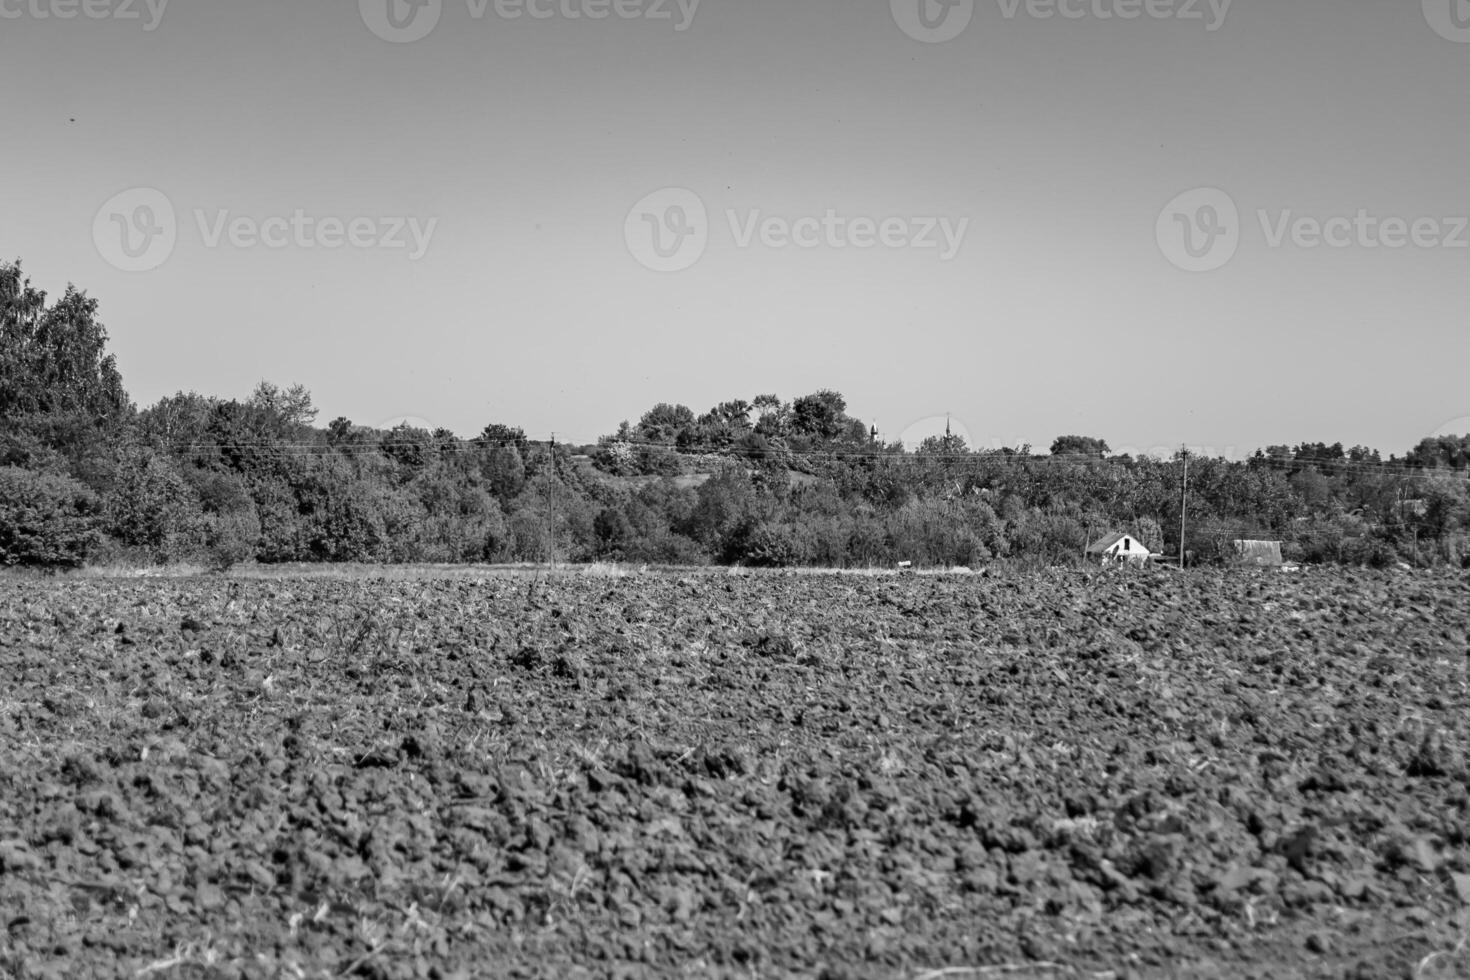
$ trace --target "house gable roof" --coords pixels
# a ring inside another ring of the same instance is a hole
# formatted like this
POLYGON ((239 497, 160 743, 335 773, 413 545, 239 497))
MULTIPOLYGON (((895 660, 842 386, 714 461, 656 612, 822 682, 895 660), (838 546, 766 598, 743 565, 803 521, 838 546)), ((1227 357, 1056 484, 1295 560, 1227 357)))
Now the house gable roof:
POLYGON ((1109 535, 1094 542, 1087 549, 1087 553, 1101 553, 1106 551, 1120 542, 1126 537, 1133 537, 1125 532, 1118 532, 1109 535))

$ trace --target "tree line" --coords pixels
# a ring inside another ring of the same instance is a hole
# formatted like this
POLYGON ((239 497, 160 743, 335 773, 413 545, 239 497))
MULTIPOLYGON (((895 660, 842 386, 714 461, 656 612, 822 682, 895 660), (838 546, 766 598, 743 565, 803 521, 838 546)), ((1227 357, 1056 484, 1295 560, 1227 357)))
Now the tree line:
POLYGON ((1228 560, 1236 538, 1281 540, 1287 557, 1308 562, 1470 564, 1470 436, 1425 439, 1399 459, 1361 446, 1317 443, 1267 447, 1246 460, 1117 456, 1100 437, 1063 435, 1042 455, 1028 446, 976 451, 955 435, 933 436, 912 450, 886 442, 851 414, 841 393, 824 390, 787 400, 770 393, 722 402, 700 415, 684 405, 661 403, 587 447, 532 441, 513 424, 491 423, 472 439, 404 424, 384 431, 337 418, 322 426, 307 388, 264 381, 244 400, 181 392, 140 410, 125 390, 94 300, 72 287, 54 301, 33 287, 18 262, 0 265, 0 564, 71 568, 91 562, 202 562, 221 568, 240 562, 623 562, 833 567, 883 565, 973 566, 999 560, 1052 564, 1079 560, 1088 542, 1114 530, 1130 530, 1153 551, 1207 562, 1228 560), (1180 533, 1186 465, 1188 497, 1183 540, 1180 533))

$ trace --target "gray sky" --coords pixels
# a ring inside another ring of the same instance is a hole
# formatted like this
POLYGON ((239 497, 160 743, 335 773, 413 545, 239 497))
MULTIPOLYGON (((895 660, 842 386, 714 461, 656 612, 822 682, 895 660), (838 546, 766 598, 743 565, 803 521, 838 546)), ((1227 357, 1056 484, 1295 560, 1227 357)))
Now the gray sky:
POLYGON ((1470 137, 1462 95, 1470 89, 1470 1, 1238 0, 977 0, 965 29, 941 44, 920 40, 919 1, 940 34, 964 25, 965 0, 701 0, 508 0, 450 0, 416 11, 403 0, 172 0, 44 0, 0 0, 6 178, 0 185, 0 255, 22 258, 35 284, 57 293, 71 280, 98 298, 129 390, 143 406, 179 389, 243 397, 260 378, 307 383, 324 415, 372 424, 407 415, 469 435, 493 420, 587 442, 664 399, 703 410, 727 398, 834 388, 890 439, 950 412, 979 447, 1084 433, 1139 451, 1183 443, 1237 455, 1274 441, 1339 440, 1400 452, 1470 409, 1464 378, 1470 298, 1470 137), (654 229, 686 244, 663 272, 649 246, 654 229), (388 2, 420 39, 389 42, 388 2), (1329 225, 1326 245, 1301 218, 1329 225))

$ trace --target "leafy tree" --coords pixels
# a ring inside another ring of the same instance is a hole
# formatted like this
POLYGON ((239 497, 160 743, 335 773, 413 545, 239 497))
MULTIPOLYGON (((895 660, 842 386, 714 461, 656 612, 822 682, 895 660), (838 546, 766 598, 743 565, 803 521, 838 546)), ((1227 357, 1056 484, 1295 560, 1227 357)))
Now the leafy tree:
POLYGON ((1164 548, 1164 536, 1162 528, 1157 520, 1149 517, 1137 519, 1132 525, 1132 529, 1138 536, 1140 543, 1152 553, 1157 554, 1162 553, 1164 548))
POLYGON ((1348 451, 1348 459, 1354 463, 1377 463, 1381 462, 1381 457, 1378 451, 1362 445, 1356 445, 1348 451))
POLYGON ((798 398, 791 404, 792 429, 797 433, 829 441, 834 440, 848 430, 850 420, 846 414, 846 401, 840 393, 825 388, 816 393, 798 398))
POLYGON ((756 567, 774 568, 801 565, 807 561, 810 551, 806 539, 807 535, 805 527, 790 524, 761 521, 749 521, 737 526, 724 550, 725 561, 756 567))
POLYGON ((964 455, 970 453, 965 438, 959 434, 931 435, 920 442, 915 451, 917 455, 932 456, 951 456, 964 455))
POLYGON ((670 445, 674 444, 681 434, 695 426, 696 420, 692 410, 685 406, 660 403, 644 414, 639 423, 638 430, 642 439, 651 442, 670 445))
POLYGON ((526 482, 526 468, 521 453, 513 443, 496 445, 481 457, 480 469, 491 494, 503 504, 520 494, 526 482))
POLYGON ((727 540, 740 526, 751 523, 759 516, 759 506, 755 490, 748 475, 743 470, 728 466, 696 489, 696 502, 688 517, 678 529, 706 547, 711 554, 720 554, 726 551, 727 540))
POLYGON ((327 433, 327 440, 330 445, 340 445, 350 436, 354 427, 351 421, 345 417, 340 416, 329 423, 327 433))
POLYGON ((99 426, 122 421, 132 413, 113 354, 106 354, 107 333, 97 318, 98 303, 70 285, 61 299, 47 306, 45 293, 33 288, 17 262, 0 265, 0 418, 11 420, 27 416, 63 415, 79 417, 99 426))
POLYGON ((276 422, 277 431, 288 432, 299 427, 310 426, 320 412, 313 406, 311 393, 299 382, 285 389, 263 379, 247 401, 247 405, 265 414, 276 422))
POLYGON ((96 496, 82 484, 63 475, 34 473, 14 467, 0 467, 0 565, 52 568, 73 568, 82 566, 102 543, 101 532, 102 508, 96 496))
POLYGON ((212 523, 207 534, 207 559, 214 570, 223 571, 254 558, 261 533, 259 521, 252 507, 249 511, 234 511, 218 515, 212 523))
POLYGON ((1424 439, 1408 454, 1407 462, 1413 466, 1433 469, 1440 467, 1458 470, 1463 470, 1470 466, 1470 435, 1433 437, 1424 439))
POLYGON ((1347 457, 1341 442, 1330 445, 1320 442, 1316 443, 1303 443, 1298 445, 1293 452, 1293 457, 1296 462, 1302 463, 1325 462, 1329 463, 1342 461, 1347 457))
POLYGON ((220 401, 192 392, 181 392, 162 398, 154 405, 139 413, 136 420, 137 436, 143 441, 178 458, 202 460, 213 453, 207 445, 211 442, 210 427, 220 401))
POLYGON ((439 443, 428 430, 414 427, 404 421, 387 433, 382 440, 382 452, 399 466, 408 478, 435 460, 439 451, 439 443))
POLYGON ((706 417, 710 421, 718 423, 742 430, 748 429, 752 426, 749 418, 754 406, 743 400, 737 399, 732 401, 722 402, 710 411, 706 417))
POLYGON ((171 460, 146 449, 127 452, 118 468, 115 483, 106 500, 107 533, 126 546, 146 549, 155 561, 163 562, 180 559, 204 549, 210 526, 197 493, 171 460))
POLYGON ((1308 510, 1317 511, 1329 508, 1333 498, 1331 482, 1316 468, 1309 466, 1295 473, 1289 480, 1292 488, 1298 498, 1308 510))
POLYGON ((752 402, 753 410, 758 417, 753 430, 761 436, 777 438, 790 434, 792 421, 792 407, 782 402, 776 394, 760 394, 752 402))
POLYGON ((594 521, 594 529, 597 539, 599 557, 620 558, 634 535, 633 529, 626 515, 618 508, 608 507, 600 511, 594 521))
POLYGON ((524 454, 527 448, 527 439, 524 432, 521 428, 508 426, 497 423, 487 424, 475 441, 482 448, 514 448, 519 454, 524 454))
POLYGON ((1089 437, 1073 435, 1064 435, 1055 439, 1050 448, 1050 455, 1055 456, 1070 456, 1103 458, 1109 455, 1111 450, 1105 440, 1089 437))

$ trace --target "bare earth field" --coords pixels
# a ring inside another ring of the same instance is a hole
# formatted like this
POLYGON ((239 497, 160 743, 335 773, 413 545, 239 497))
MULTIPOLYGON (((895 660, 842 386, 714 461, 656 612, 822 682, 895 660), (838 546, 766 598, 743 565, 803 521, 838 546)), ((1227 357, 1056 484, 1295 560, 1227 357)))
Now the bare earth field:
POLYGON ((1301 977, 1470 978, 1469 578, 1463 574, 1307 570, 1297 575, 1066 572, 935 577, 688 574, 352 578, 0 579, 0 976, 527 977, 659 976, 943 978, 1301 977))

